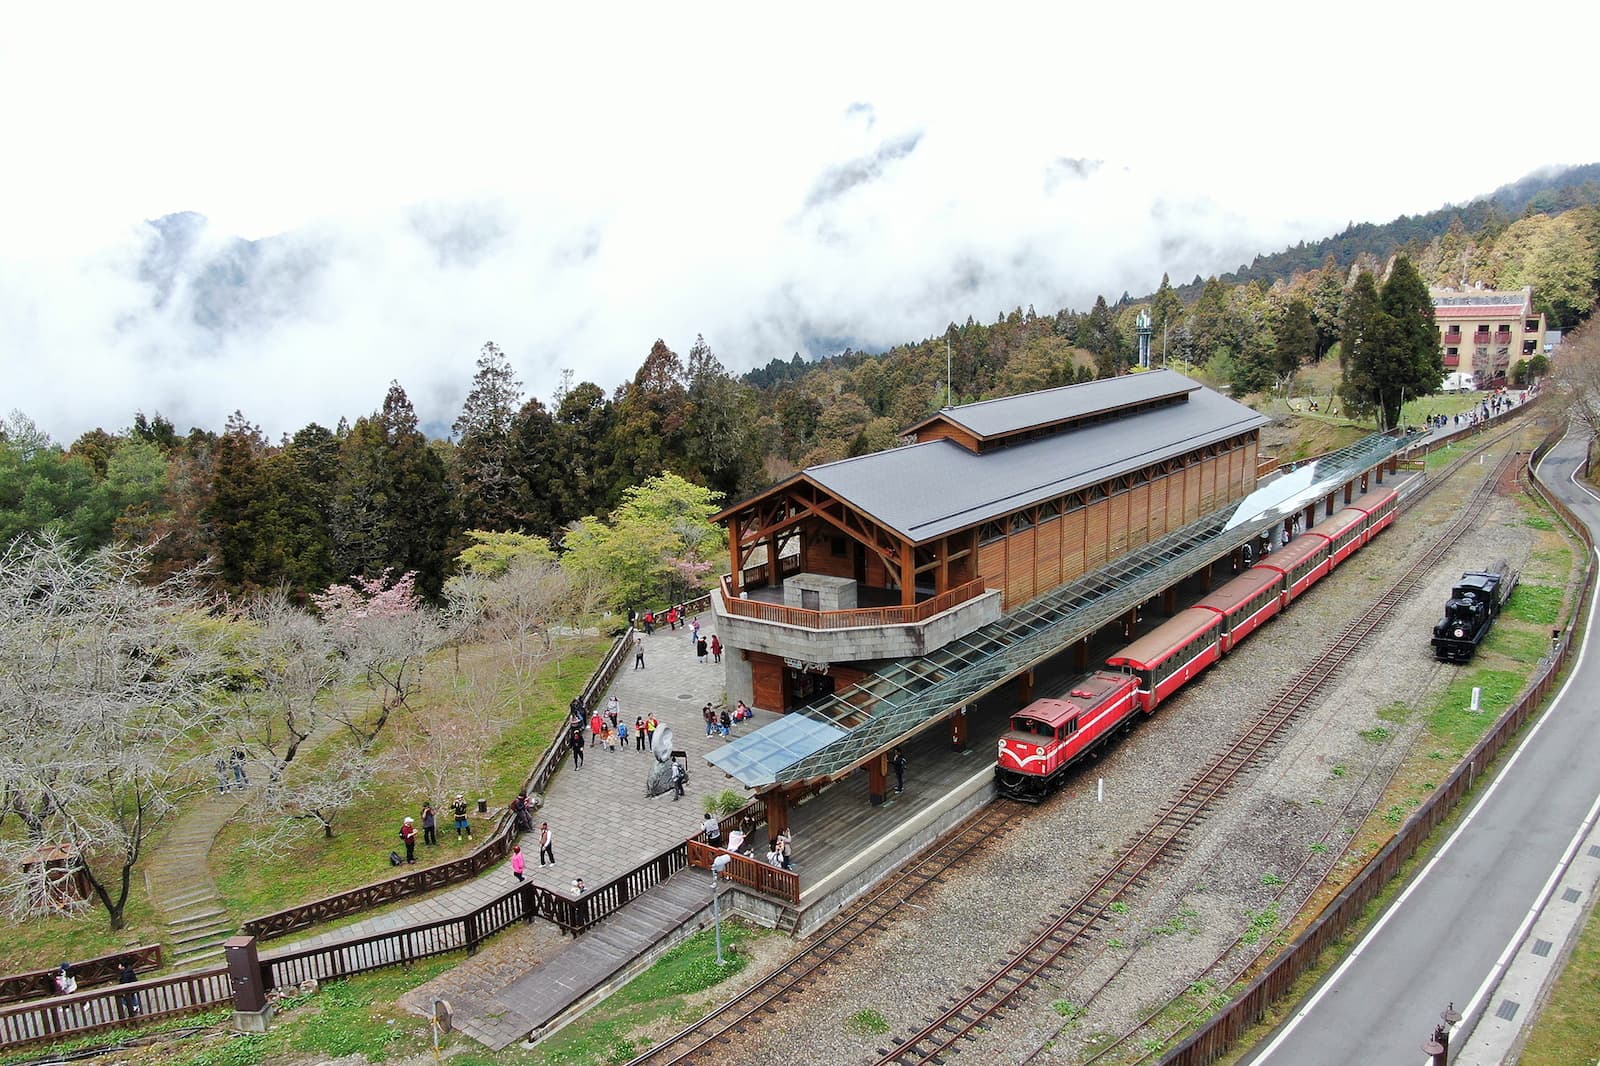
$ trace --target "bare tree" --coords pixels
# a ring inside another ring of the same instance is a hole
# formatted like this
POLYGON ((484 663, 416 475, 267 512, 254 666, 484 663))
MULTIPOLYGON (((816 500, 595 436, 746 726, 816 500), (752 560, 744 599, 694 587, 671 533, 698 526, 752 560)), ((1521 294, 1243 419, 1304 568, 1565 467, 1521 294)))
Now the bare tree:
POLYGON ((103 551, 84 557, 61 539, 18 539, 0 557, 0 735, 0 788, 6 810, 23 822, 26 832, 0 840, 0 906, 15 917, 59 906, 43 888, 36 849, 51 847, 80 868, 113 929, 122 929, 131 878, 150 836, 187 792, 210 785, 197 782, 196 755, 221 724, 212 699, 221 664, 218 629, 201 624, 204 603, 191 574, 150 586, 135 579, 148 563, 147 551, 103 551))
POLYGON ((1564 394, 1569 405, 1569 418, 1586 429, 1592 437, 1600 430, 1600 331, 1592 320, 1569 335, 1557 351, 1552 377, 1553 385, 1564 394))
POLYGON ((309 736, 330 718, 320 705, 331 689, 347 678, 348 662, 339 652, 325 623, 292 604, 281 589, 253 600, 242 623, 247 635, 242 645, 254 671, 254 680, 241 695, 238 715, 232 718, 230 727, 236 737, 267 760, 270 780, 278 781, 309 736))
POLYGON ((325 762, 315 767, 303 766, 284 778, 267 784, 262 791, 261 815, 264 830, 253 835, 245 846, 259 854, 280 857, 289 854, 308 832, 320 829, 324 839, 334 838, 337 818, 359 798, 369 794, 371 781, 386 761, 358 744, 344 744, 325 762))

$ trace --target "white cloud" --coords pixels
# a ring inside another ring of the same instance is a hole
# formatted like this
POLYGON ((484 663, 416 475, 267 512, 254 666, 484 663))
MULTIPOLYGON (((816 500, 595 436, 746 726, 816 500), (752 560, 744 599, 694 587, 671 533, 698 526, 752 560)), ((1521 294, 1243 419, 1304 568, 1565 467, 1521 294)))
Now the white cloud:
MULTIPOLYGON (((884 346, 1032 302, 1041 311, 1219 270, 1286 243, 1480 194, 1541 164, 1532 101, 1495 89, 1451 85, 1428 59, 1449 44, 1435 14, 1376 4, 1317 11, 1254 3, 1221 11, 1194 5, 1042 11, 1032 6, 814 6, 797 15, 730 5, 706 9, 590 8, 557 15, 520 7, 290 6, 243 16, 225 7, 107 7, 86 35, 80 10, 27 8, 0 44, 0 98, 29 102, 0 116, 11 159, 0 211, 0 408, 20 407, 63 440, 96 424, 120 428, 140 408, 216 429, 236 407, 275 433, 373 410, 395 377, 434 426, 450 423, 484 339, 503 345, 531 391, 548 398, 563 366, 610 389, 634 371, 658 335, 683 353, 699 331, 734 370, 786 356, 816 336, 884 346), (135 274, 152 232, 132 223, 183 209, 207 214, 206 250, 273 233, 249 299, 219 328, 192 314, 209 254, 193 253, 163 307, 135 274)), ((1530 90, 1545 99, 1583 96, 1579 65, 1550 63, 1530 90)), ((1600 160, 1600 132, 1569 123, 1564 162, 1600 160)), ((1575 35, 1596 17, 1536 3, 1516 16, 1531 28, 1548 14, 1575 35)), ((1526 37, 1508 31, 1496 54, 1508 59, 1526 37)))

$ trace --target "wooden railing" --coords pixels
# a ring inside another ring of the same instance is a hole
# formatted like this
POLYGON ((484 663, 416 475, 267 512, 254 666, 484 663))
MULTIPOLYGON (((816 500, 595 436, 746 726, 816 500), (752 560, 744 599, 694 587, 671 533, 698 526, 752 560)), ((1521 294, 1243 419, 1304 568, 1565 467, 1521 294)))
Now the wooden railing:
MULTIPOLYGON (((136 973, 160 969, 163 959, 161 947, 158 943, 130 948, 111 954, 72 963, 72 974, 80 989, 117 981, 122 960, 131 960, 136 973)), ((59 972, 57 968, 33 971, 0 977, 0 1004, 56 995, 55 975, 59 972)))
POLYGON ((688 866, 711 870, 713 861, 719 856, 728 855, 731 861, 722 873, 725 879, 765 895, 798 906, 800 898, 800 882, 797 874, 756 859, 705 843, 697 839, 688 842, 688 866))
POLYGON ((200 1012, 233 1003, 227 968, 213 967, 201 971, 156 978, 39 1000, 0 1008, 0 1047, 8 1048, 58 1040, 200 1012))
POLYGON ((731 575, 723 575, 724 604, 728 613, 765 622, 777 623, 812 629, 835 629, 920 623, 959 604, 980 596, 986 591, 983 579, 973 580, 946 592, 909 606, 899 606, 822 611, 791 607, 735 597, 732 592, 731 575))
MULTIPOLYGON (((1292 991, 1297 980, 1316 963, 1323 950, 1339 941, 1445 819, 1527 721, 1537 714, 1545 699, 1557 688, 1578 636, 1575 625, 1545 668, 1447 779, 1371 860, 1341 894, 1330 903, 1298 939, 1281 953, 1263 974, 1199 1030, 1162 1060, 1163 1066, 1205 1066, 1223 1056, 1248 1029, 1261 1019, 1272 1004, 1292 991)), ((1531 486, 1565 521, 1590 550, 1583 590, 1572 617, 1581 622, 1595 593, 1596 579, 1592 535, 1567 506, 1546 491, 1535 474, 1528 475, 1531 486)), ((1535 463, 1559 437, 1557 432, 1534 452, 1535 463)))

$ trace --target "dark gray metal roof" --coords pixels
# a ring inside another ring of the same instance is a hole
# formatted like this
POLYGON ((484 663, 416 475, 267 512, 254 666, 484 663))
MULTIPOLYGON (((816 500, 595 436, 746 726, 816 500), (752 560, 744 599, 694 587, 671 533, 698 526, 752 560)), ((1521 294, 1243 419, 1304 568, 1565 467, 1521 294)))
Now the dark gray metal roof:
MULTIPOLYGON (((1186 401, 979 454, 942 439, 852 458, 807 469, 805 476, 913 542, 920 543, 1045 500, 1068 493, 1258 427, 1271 421, 1249 408, 1168 370, 1131 378, 1165 378, 1168 387, 1189 393, 1186 401)), ((1077 386, 1014 398, 1024 400, 1085 388, 1077 386)), ((1101 394, 1101 407, 1110 404, 1108 396, 1101 394)))
POLYGON ((936 418, 943 418, 966 428, 981 437, 992 437, 1131 405, 1171 397, 1202 388, 1199 384, 1172 370, 1156 370, 994 399, 943 409, 936 418))

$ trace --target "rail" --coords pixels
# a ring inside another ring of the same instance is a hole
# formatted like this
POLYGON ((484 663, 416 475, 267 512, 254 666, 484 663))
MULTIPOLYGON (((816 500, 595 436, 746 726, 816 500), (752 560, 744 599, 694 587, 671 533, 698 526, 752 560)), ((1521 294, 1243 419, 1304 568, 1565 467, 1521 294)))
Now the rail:
MULTIPOLYGON (((1563 675, 1575 641, 1575 627, 1540 674, 1448 778, 1370 861, 1340 895, 1328 904, 1308 928, 1272 962, 1268 969, 1206 1024, 1162 1060, 1164 1066, 1204 1066, 1221 1057, 1279 999, 1290 994, 1296 981, 1315 964, 1325 949, 1339 941, 1450 813, 1524 724, 1538 712, 1563 675)), ((1529 483, 1541 498, 1555 510, 1589 549, 1589 561, 1574 618, 1581 622, 1595 593, 1596 571, 1593 536, 1575 514, 1544 487, 1529 464, 1529 483)), ((1534 453, 1535 462, 1547 452, 1554 441, 1548 438, 1534 453)))
POLYGON ((873 626, 914 624, 922 622, 953 607, 982 595, 986 591, 983 579, 976 579, 913 605, 824 611, 792 607, 736 597, 732 593, 731 575, 723 575, 722 582, 725 609, 730 614, 766 622, 790 625, 803 628, 827 630, 873 626))
MULTIPOLYGON (((81 990, 118 980, 121 961, 130 959, 136 972, 161 969, 163 958, 161 944, 151 944, 126 949, 110 954, 72 963, 72 974, 81 990)), ((0 1004, 53 996, 57 995, 54 981, 58 968, 32 971, 0 977, 0 1004)))
POLYGON ((79 1036, 196 1013, 231 1004, 233 1000, 228 970, 221 966, 204 970, 115 985, 0 1008, 0 1048, 9 1048, 79 1036))
POLYGON ((687 841, 688 866, 712 870, 712 863, 718 856, 727 855, 731 860, 723 872, 723 879, 798 907, 800 894, 800 882, 797 874, 771 865, 765 862, 696 840, 687 841))

